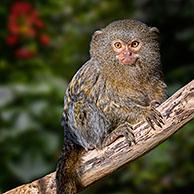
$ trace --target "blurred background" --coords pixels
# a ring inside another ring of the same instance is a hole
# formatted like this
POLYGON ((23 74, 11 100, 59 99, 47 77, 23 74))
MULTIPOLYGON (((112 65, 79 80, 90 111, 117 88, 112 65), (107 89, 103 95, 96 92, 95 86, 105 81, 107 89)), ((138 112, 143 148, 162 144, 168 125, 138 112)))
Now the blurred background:
MULTIPOLYGON (((105 26, 113 20, 127 18, 135 18, 145 22, 151 26, 159 27, 161 34, 161 49, 163 68, 168 89, 169 96, 194 78, 194 0, 111 0, 34 0, 1 0, 0 11, 0 139, 0 193, 40 177, 55 170, 56 164, 63 142, 63 130, 60 124, 60 120, 63 107, 63 97, 66 86, 76 71, 89 57, 89 42, 94 31, 105 26)), ((194 122, 192 121, 170 139, 143 157, 119 170, 83 192, 83 194, 129 194, 142 193, 149 194, 194 192, 194 122)))

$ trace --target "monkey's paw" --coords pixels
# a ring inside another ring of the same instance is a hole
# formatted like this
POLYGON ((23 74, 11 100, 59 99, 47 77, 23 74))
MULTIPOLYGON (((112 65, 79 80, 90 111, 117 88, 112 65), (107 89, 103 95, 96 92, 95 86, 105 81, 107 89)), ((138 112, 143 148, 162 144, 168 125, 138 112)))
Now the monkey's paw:
POLYGON ((133 142, 136 144, 135 138, 132 126, 128 123, 126 122, 120 125, 115 129, 106 137, 105 138, 103 142, 102 147, 108 146, 109 145, 114 142, 114 141, 120 137, 124 136, 129 145, 131 145, 132 141, 133 142))
POLYGON ((162 124, 164 124, 163 119, 163 118, 160 112, 155 109, 159 106, 159 103, 156 101, 152 101, 149 106, 145 107, 144 112, 143 111, 145 119, 152 128, 155 129, 154 127, 154 123, 161 128, 162 128, 162 124))

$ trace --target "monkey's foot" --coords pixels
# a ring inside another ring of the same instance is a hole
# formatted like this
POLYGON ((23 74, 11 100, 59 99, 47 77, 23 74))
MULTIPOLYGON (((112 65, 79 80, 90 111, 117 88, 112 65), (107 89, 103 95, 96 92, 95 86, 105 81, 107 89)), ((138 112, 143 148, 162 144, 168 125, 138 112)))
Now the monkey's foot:
POLYGON ((106 137, 105 138, 102 144, 102 147, 108 146, 109 145, 115 141, 117 139, 122 136, 125 137, 125 138, 129 145, 131 145, 132 142, 136 143, 135 138, 133 131, 133 129, 131 125, 128 123, 126 122, 120 125, 115 129, 106 137))
POLYGON ((145 119, 152 128, 155 129, 154 127, 154 123, 161 128, 162 128, 162 124, 164 124, 163 119, 163 118, 160 112, 155 109, 159 106, 159 103, 157 101, 153 101, 149 104, 151 105, 147 107, 144 109, 144 115, 145 119))

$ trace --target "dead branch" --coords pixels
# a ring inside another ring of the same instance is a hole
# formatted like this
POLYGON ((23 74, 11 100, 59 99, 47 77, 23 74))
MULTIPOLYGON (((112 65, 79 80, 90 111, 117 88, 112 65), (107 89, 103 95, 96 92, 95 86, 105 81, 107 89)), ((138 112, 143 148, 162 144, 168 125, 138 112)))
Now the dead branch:
MULTIPOLYGON (((164 124, 162 129, 156 126, 156 131, 150 128, 147 123, 143 122, 136 125, 134 129, 134 132, 137 143, 131 146, 128 145, 124 138, 119 138, 113 143, 102 150, 93 150, 83 154, 82 158, 82 162, 77 170, 80 176, 80 179, 83 186, 86 187, 98 180, 114 171, 123 165, 136 159, 143 155, 170 137, 184 125, 194 118, 194 80, 182 88, 178 91, 161 105, 157 109, 162 113, 164 120, 164 124)), ((6 194, 22 194, 26 193, 35 194, 50 194, 56 193, 55 180, 55 172, 52 173, 44 177, 27 184, 22 185, 5 193, 6 194)))

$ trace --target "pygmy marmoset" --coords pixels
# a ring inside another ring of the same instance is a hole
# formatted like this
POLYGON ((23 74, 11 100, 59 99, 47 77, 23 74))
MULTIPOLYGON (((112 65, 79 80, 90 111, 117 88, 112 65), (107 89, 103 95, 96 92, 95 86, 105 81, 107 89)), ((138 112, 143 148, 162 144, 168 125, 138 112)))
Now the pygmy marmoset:
POLYGON ((75 169, 79 161, 80 151, 103 147, 111 143, 111 136, 119 136, 123 135, 129 143, 135 140, 132 127, 136 123, 145 119, 153 128, 155 124, 161 126, 162 121, 160 113, 154 107, 155 102, 160 103, 165 99, 166 93, 166 86, 163 80, 160 57, 158 36, 159 32, 157 28, 153 27, 149 27, 145 24, 135 20, 126 19, 113 22, 101 30, 95 32, 92 38, 90 49, 90 54, 91 58, 83 65, 75 75, 67 88, 64 100, 64 109, 62 123, 64 130, 64 144, 62 153, 58 163, 56 178, 58 194, 74 194, 81 188, 75 169))

